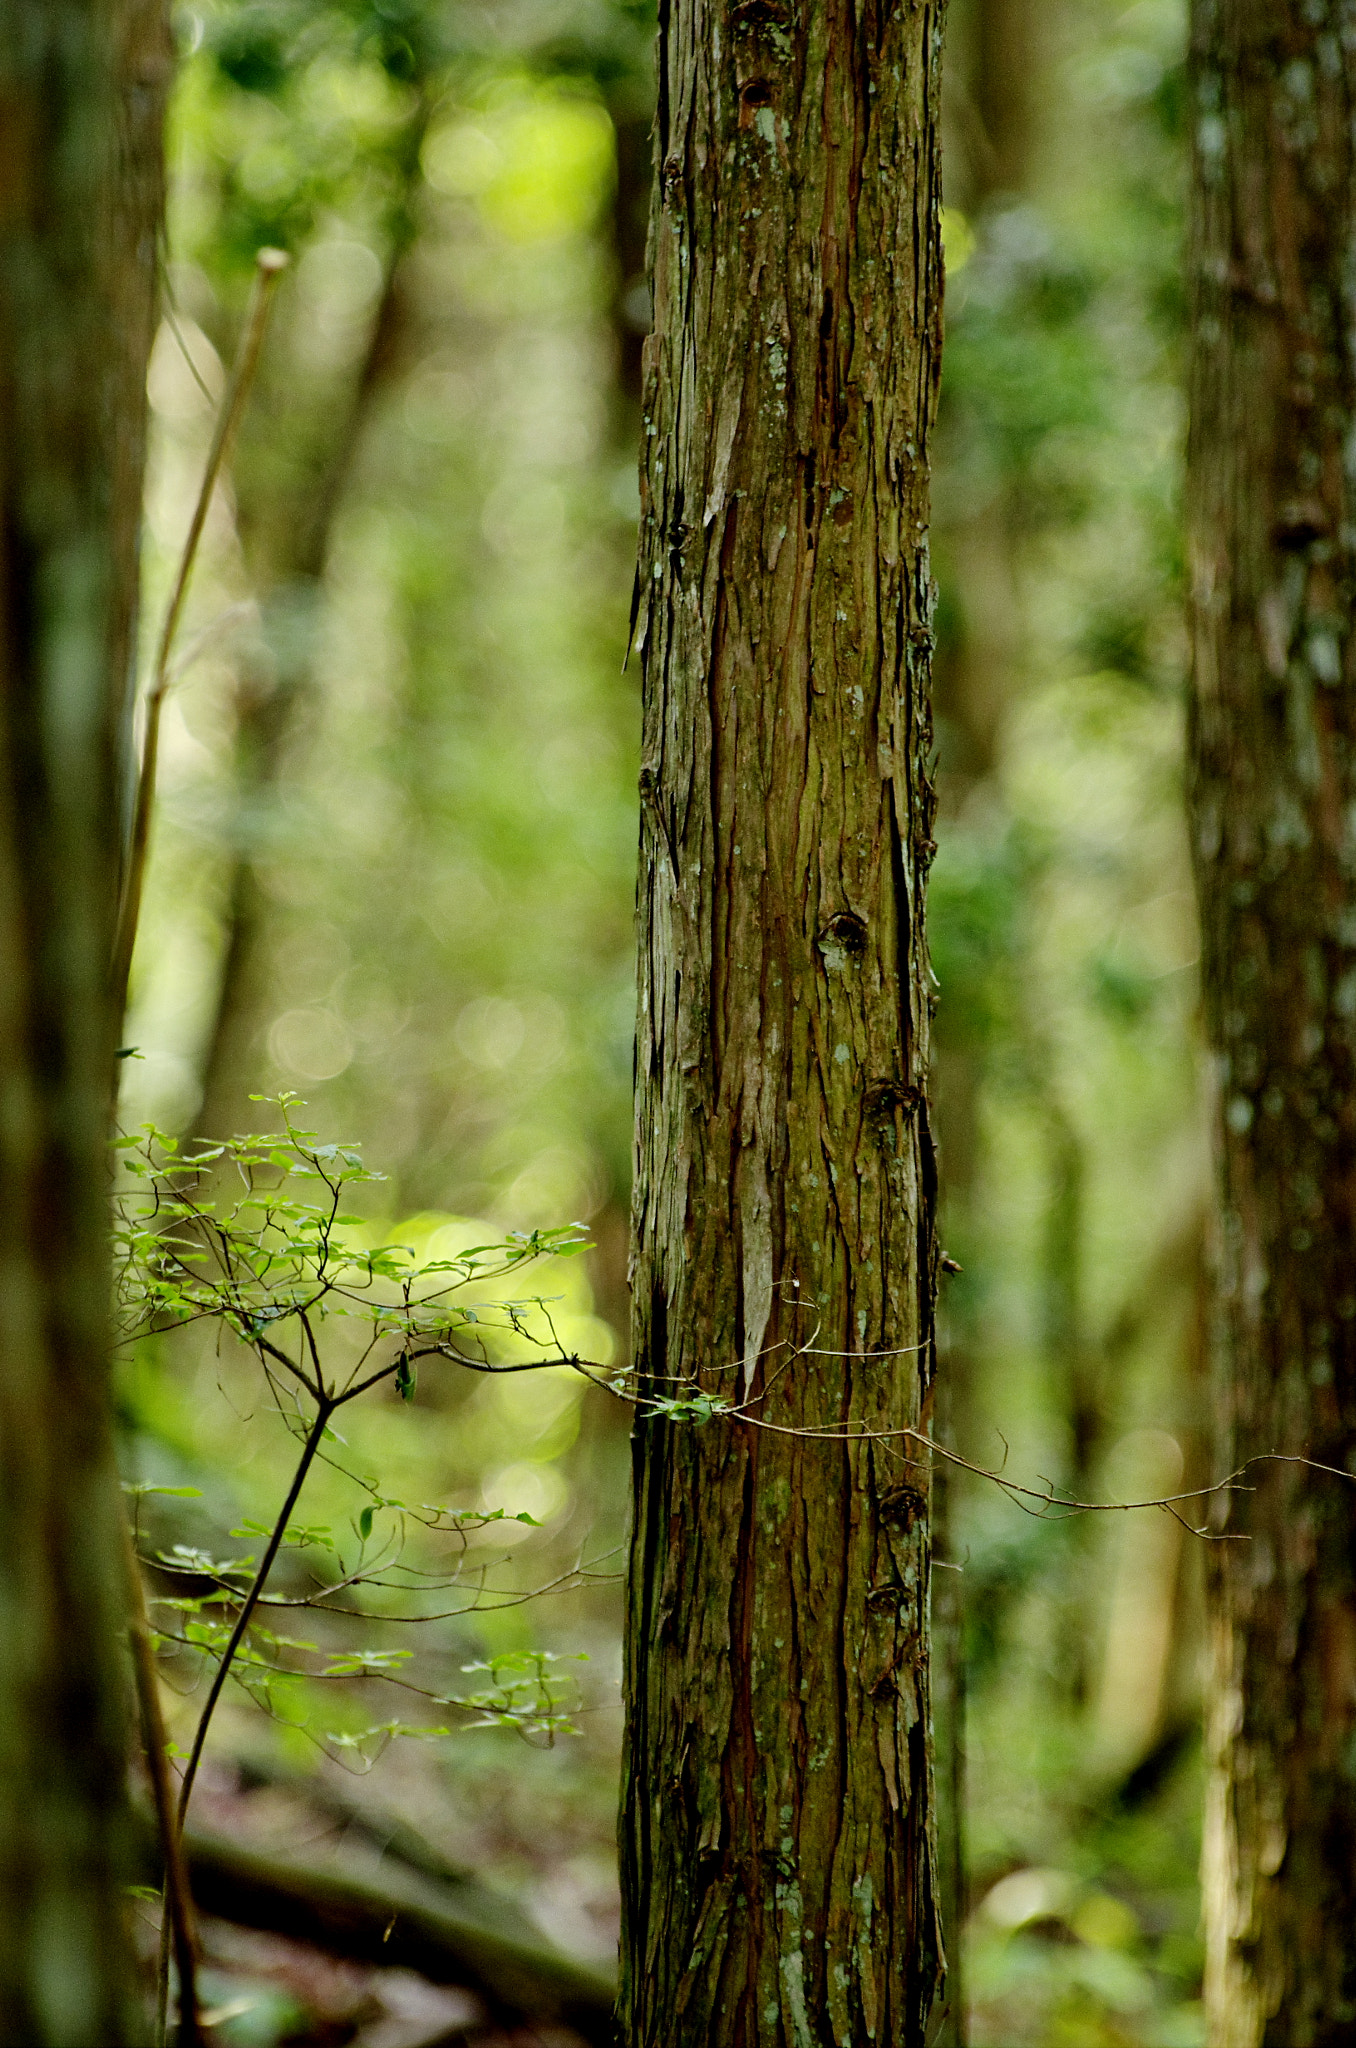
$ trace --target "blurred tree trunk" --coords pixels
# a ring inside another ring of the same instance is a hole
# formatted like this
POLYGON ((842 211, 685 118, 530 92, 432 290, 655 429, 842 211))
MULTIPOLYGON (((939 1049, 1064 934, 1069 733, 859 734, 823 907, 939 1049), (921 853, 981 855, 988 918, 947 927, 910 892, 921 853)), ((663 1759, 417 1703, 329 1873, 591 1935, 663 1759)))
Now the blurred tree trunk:
MULTIPOLYGON (((943 580, 956 599, 954 632, 937 666, 936 706, 941 737, 938 836, 945 845, 949 828, 1007 817, 1003 781, 1007 721, 1028 679, 1030 631, 1024 601, 1030 471, 1007 466, 985 499, 938 533, 938 555, 951 571, 943 580)), ((1044 1150, 1046 1201, 1036 1282, 1051 1409, 1067 1421, 1069 1452, 1060 1480, 1077 1498, 1089 1496, 1105 1432, 1106 1388, 1098 1346, 1089 1325, 1085 1280, 1086 1146, 1065 1101, 1065 1079, 1029 958, 1019 974, 1023 997, 1014 1022, 1044 1150)), ((948 157, 948 196, 975 216, 982 259, 1005 210, 1038 197, 1042 106, 1051 91, 1050 46, 1066 23, 1061 0, 970 0, 960 19, 965 72, 949 67, 952 125, 961 143, 955 172, 948 157)), ((969 1234, 983 1175, 980 1128, 989 1045, 944 988, 934 1044, 946 1248, 970 1265, 969 1234)), ((991 1448, 976 1441, 977 1408, 984 1406, 973 1281, 960 1281, 949 1298, 944 1355, 952 1442, 987 1462, 991 1448)), ((1060 1659, 1073 1701, 1086 1697, 1091 1626, 1083 1557, 1090 1529, 1069 1532, 1077 1563, 1064 1574, 1060 1659)), ((947 1606, 963 1602, 966 1582, 943 1583, 935 1653, 939 1695, 963 1697, 963 1674, 949 1678, 947 1606)), ((946 1819, 942 1868, 961 1867, 957 1825, 946 1819)), ((939 1758, 949 1738, 949 1715, 939 1723, 939 1758)), ((956 1475, 949 1488, 960 1495, 966 1482, 956 1475)), ((998 1596, 1008 1606, 1015 1588, 998 1596)))
MULTIPOLYGON (((1350 11, 1325 0, 1194 0, 1191 40, 1193 191, 1188 570, 1193 658, 1189 795, 1202 917, 1206 1017, 1216 1079, 1219 1198, 1215 1319, 1218 1470, 1270 1451, 1351 1468, 1356 1421, 1356 837, 1356 509, 1353 505, 1356 150, 1350 11)), ((1216 1508, 1219 1529, 1245 1539, 1212 1549, 1212 1682, 1205 1862, 1209 2036, 1217 2048, 1346 2043, 1356 2038, 1356 1779, 1356 1495, 1350 1483, 1291 1464, 1267 1463, 1216 1508)))
POLYGON ((293 519, 280 522, 268 565, 271 580, 262 602, 265 625, 277 624, 272 659, 247 665, 236 696, 235 786, 222 965, 203 1058, 202 1098, 195 1129, 207 1141, 254 1125, 250 1094, 262 1085, 264 1058, 259 1041, 275 979, 268 954, 270 900, 260 874, 259 845, 267 849, 282 787, 303 749, 307 715, 315 710, 314 652, 333 528, 366 425, 391 373, 403 320, 399 271, 393 256, 387 269, 368 348, 308 504, 292 505, 293 519))
POLYGON ((1040 41, 1050 10, 1050 0, 976 0, 972 98, 983 132, 974 167, 980 197, 1023 194, 1029 184, 1033 146, 1038 129, 1040 41))
POLYGON ((116 1639, 122 1596, 108 1397, 107 1142, 116 1026, 108 986, 118 855, 118 815, 134 625, 145 393, 162 203, 161 130, 171 57, 161 0, 0 0, 0 934, 0 1749, 0 2041, 82 2048, 139 2039, 122 1885, 127 1872, 125 1687, 116 1639))
POLYGON ((930 1812, 927 1472, 906 1440, 830 1442, 804 1432, 925 1426, 933 1371, 935 1173, 926 1090, 930 1001, 922 913, 931 841, 928 443, 939 362, 941 281, 936 135, 941 19, 932 4, 855 11, 826 0, 794 18, 775 0, 726 9, 683 0, 661 12, 654 223, 655 333, 648 342, 637 641, 644 672, 636 1178, 633 1217, 634 1359, 643 1389, 658 1399, 692 1389, 748 1405, 749 1421, 638 1418, 627 1649, 628 1716, 622 1809, 623 2025, 630 2048, 921 2042, 942 1974, 930 1812))
POLYGON ((423 77, 396 156, 397 192, 390 214, 382 285, 365 349, 353 375, 348 404, 325 438, 320 460, 303 493, 279 506, 257 508, 253 523, 263 531, 254 553, 260 561, 265 625, 276 624, 270 663, 255 662, 242 677, 236 700, 235 801, 221 971, 202 1062, 202 1097, 195 1130, 208 1141, 253 1125, 250 1093, 262 1086, 264 1058, 259 1041, 274 980, 268 955, 269 901, 256 858, 261 838, 266 848, 281 788, 298 763, 318 692, 314 666, 324 581, 334 532, 365 432, 401 364, 409 311, 405 259, 417 236, 422 150, 431 104, 423 77))
MULTIPOLYGON (((957 597, 957 631, 936 673, 936 701, 941 727, 938 838, 962 821, 968 807, 1002 809, 1000 775, 1005 721, 1020 674, 1022 626, 1018 593, 1017 524, 1005 489, 944 535, 957 597)), ((962 149, 948 162, 947 201, 981 218, 996 196, 1023 193, 1030 167, 1034 101, 1031 0, 973 0, 964 15, 964 66, 948 61, 946 87, 962 149)), ((934 1480, 933 1529, 942 1565, 933 1578, 933 1669, 939 1905, 948 1937, 948 1999, 935 2048, 963 2048, 967 2037, 961 1933, 967 1911, 965 1577, 954 1566, 963 1478, 943 1465, 934 1480)), ((944 1243, 969 1263, 967 1238, 981 1170, 980 1112, 987 1053, 964 1010, 949 1015, 943 990, 934 1050, 936 1113, 942 1169, 944 1243)), ((978 1358, 970 1282, 952 1283, 944 1331, 935 1434, 944 1444, 970 1450, 978 1358)))
MULTIPOLYGON (((1088 1325, 1084 1278, 1086 1219, 1084 1142, 1064 1103, 1059 1058, 1041 1019, 1028 1007, 1022 1028, 1045 1138, 1048 1180, 1040 1278, 1043 1336, 1054 1398, 1068 1420, 1071 1446, 1066 1483, 1076 1498, 1089 1494, 1104 1430, 1105 1401, 1096 1349, 1088 1325)), ((1001 777, 1005 720, 1021 685, 1029 632, 1022 605, 1022 548, 1026 518, 1021 479, 1013 478, 957 535, 958 574, 968 628, 946 714, 958 719, 971 786, 1001 777)), ((973 33, 973 99, 982 129, 971 151, 971 198, 981 213, 1028 200, 1039 177, 1040 106, 1051 87, 1047 42, 1064 9, 1046 0, 977 0, 973 33)), ((1075 1696, 1084 1693, 1087 1629, 1080 1615, 1070 1631, 1069 1670, 1075 1696)), ((977 1117, 978 1076, 968 1116, 977 1117)))

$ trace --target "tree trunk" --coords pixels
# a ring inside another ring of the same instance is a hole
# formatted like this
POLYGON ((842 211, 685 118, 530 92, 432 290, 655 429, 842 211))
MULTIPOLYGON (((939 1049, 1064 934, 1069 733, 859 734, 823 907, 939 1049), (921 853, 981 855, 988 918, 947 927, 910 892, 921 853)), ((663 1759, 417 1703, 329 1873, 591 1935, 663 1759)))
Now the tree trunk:
POLYGON ((1049 0, 978 0, 972 97, 982 125, 982 145, 977 151, 976 180, 981 196, 1022 195, 1029 186, 1033 146, 1042 129, 1038 114, 1042 32, 1048 23, 1049 0))
POLYGON ((116 1635, 123 1599, 108 1407, 107 1148, 115 1021, 108 988, 118 856, 121 750, 134 624, 146 375, 161 205, 161 123, 171 64, 160 0, 91 5, 71 0, 0 0, 0 801, 0 1711, 0 2041, 82 2048, 139 2039, 122 1890, 128 1859, 124 1685, 116 1635))
POLYGON ((236 699, 235 810, 230 870, 225 885, 225 928, 219 982, 202 1058, 202 1096, 194 1128, 209 1143, 252 1123, 251 1093, 264 1083, 265 1055, 259 1043, 272 991, 269 902, 257 855, 262 825, 272 818, 290 774, 295 778, 320 695, 313 665, 331 542, 365 432, 399 363, 407 316, 404 258, 414 238, 414 203, 420 179, 419 149, 427 124, 427 104, 421 99, 401 162, 402 183, 377 310, 349 400, 304 501, 294 500, 271 528, 272 548, 259 550, 272 580, 263 608, 284 617, 279 647, 266 673, 246 671, 236 699))
POLYGON ((927 451, 939 363, 941 287, 936 136, 941 20, 930 0, 886 10, 821 0, 796 17, 777 0, 683 0, 661 10, 653 252, 656 331, 648 343, 637 636, 644 672, 636 1175, 633 1220, 634 1359, 643 1389, 660 1399, 692 1388, 744 1405, 744 1420, 637 1419, 627 1654, 628 1721, 622 1810, 623 2026, 631 2048, 921 2042, 941 1974, 930 1812, 927 1466, 901 1430, 926 1424, 933 1367, 935 1173, 925 1094, 930 1003, 922 914, 932 815, 927 451))
POLYGON ((347 400, 320 436, 314 459, 296 489, 242 508, 247 560, 255 567, 271 655, 245 665, 236 697, 234 818, 228 837, 231 855, 223 886, 224 926, 219 979, 201 1058, 201 1098, 193 1129, 207 1143, 253 1124, 251 1096, 266 1080, 266 1056, 260 1043, 273 990, 270 904, 262 872, 280 797, 299 777, 322 703, 315 653, 334 529, 343 511, 368 428, 402 367, 410 321, 409 253, 417 240, 422 183, 421 154, 433 101, 429 77, 422 65, 413 85, 414 102, 390 155, 394 190, 387 207, 382 286, 364 349, 353 371, 347 400))
MULTIPOLYGON (((940 561, 951 555, 951 582, 958 602, 949 660, 939 660, 933 684, 940 730, 939 839, 954 825, 964 832, 964 814, 978 792, 993 812, 1005 807, 1000 781, 1005 726, 1022 667, 1023 638, 1017 541, 1020 525, 1008 491, 938 534, 940 561)), ((954 1567, 963 1518, 964 1480, 943 1464, 933 1484, 933 1537, 942 1562, 933 1579, 932 1632, 938 1903, 949 1935, 946 2009, 932 2048, 966 2048, 968 2029, 960 1932, 967 1913, 967 1764, 966 1575, 954 1567)), ((1034 115, 1031 0, 974 0, 961 20, 965 63, 949 45, 944 97, 961 147, 946 164, 949 200, 980 218, 995 196, 1026 196, 1034 115)), ((988 1050, 962 995, 943 991, 933 1052, 933 1098, 943 1171, 942 1226, 947 1249, 970 1262, 968 1244, 982 1173, 980 1126, 988 1050)), ((944 1447, 969 1451, 983 1349, 976 1321, 974 1281, 953 1287, 944 1324, 935 1434, 944 1447)))
MULTIPOLYGON (((1356 711, 1356 635, 1352 631, 1356 386, 1350 338, 1356 325, 1356 148, 1351 10, 1326 0, 1194 0, 1192 31, 1193 244, 1188 566, 1193 662, 1190 781, 1220 1168, 1215 1331, 1219 1470, 1271 1451, 1350 1468, 1356 1417, 1356 711)), ((1220 1505, 1219 1529, 1240 1538, 1212 1550, 1213 1660, 1205 1868, 1210 2038, 1217 2048, 1350 2042, 1356 2034, 1356 1776, 1356 1489, 1298 1464, 1268 1463, 1220 1505)))

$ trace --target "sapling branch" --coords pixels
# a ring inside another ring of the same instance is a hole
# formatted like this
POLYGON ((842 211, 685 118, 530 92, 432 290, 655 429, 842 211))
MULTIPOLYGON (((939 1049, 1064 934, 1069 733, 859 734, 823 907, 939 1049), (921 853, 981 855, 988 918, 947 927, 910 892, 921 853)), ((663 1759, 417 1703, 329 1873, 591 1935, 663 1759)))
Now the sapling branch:
POLYGON ((254 287, 234 367, 221 405, 198 496, 167 606, 145 702, 145 730, 111 970, 114 1011, 119 1020, 123 1016, 149 852, 158 756, 159 730, 164 701, 173 678, 170 666, 171 652, 212 496, 249 396, 259 360, 275 286, 289 258, 277 249, 261 249, 257 255, 254 287))
MULTIPOLYGON (((324 1448, 334 1413, 389 1379, 405 1400, 414 1398, 416 1362, 439 1357, 483 1374, 571 1364, 543 1301, 484 1300, 485 1286, 546 1253, 568 1255, 588 1242, 581 1228, 535 1233, 419 1265, 406 1246, 362 1248, 344 1233, 358 1220, 340 1213, 347 1185, 374 1179, 351 1148, 323 1145, 294 1124, 293 1097, 280 1097, 285 1129, 282 1135, 246 1137, 179 1159, 174 1141, 153 1133, 123 1143, 131 1178, 150 1183, 141 1203, 129 1189, 120 1198, 121 1295, 126 1339, 209 1322, 253 1353, 285 1426, 300 1439, 300 1449, 260 1558, 221 1562, 178 1545, 160 1564, 205 1579, 214 1590, 199 1598, 163 1601, 193 1617, 181 1628, 160 1629, 160 1642, 206 1653, 215 1662, 184 1770, 170 1832, 177 1846, 219 1700, 230 1677, 273 1714, 277 1682, 383 1681, 439 1705, 549 1740, 569 1723, 559 1713, 558 1687, 539 1652, 535 1680, 495 1680, 497 1691, 461 1697, 399 1675, 408 1652, 377 1649, 325 1651, 270 1632, 259 1611, 296 1604, 355 1619, 436 1621, 512 1604, 578 1583, 589 1571, 581 1564, 544 1587, 517 1594, 485 1587, 485 1566, 465 1571, 468 1531, 506 1519, 505 1513, 410 1507, 388 1499, 324 1448), (366 1490, 370 1502, 355 1519, 358 1558, 302 1599, 269 1594, 269 1580, 284 1544, 335 1546, 326 1531, 291 1528, 302 1488, 317 1461, 366 1490), (457 1543, 462 1555, 455 1571, 421 1572, 401 1562, 408 1522, 457 1543), (421 1597, 422 1613, 373 1613, 339 1601, 364 1587, 421 1597), (527 1363, 490 1358, 484 1348, 488 1329, 535 1344, 545 1354, 527 1363), (326 1346, 327 1319, 337 1316, 367 1327, 337 1367, 326 1346), (243 1191, 232 1207, 212 1200, 228 1168, 238 1173, 243 1191), (324 1190, 319 1203, 296 1200, 288 1183, 310 1179, 324 1190), (395 1530, 370 1547, 375 1515, 394 1508, 395 1530), (454 1607, 429 1613, 427 1595, 466 1594, 454 1607), (474 1304, 450 1299, 473 1281, 480 1292, 474 1304), (474 1328, 480 1356, 452 1336, 474 1328), (321 1669, 297 1659, 310 1650, 321 1655, 321 1669), (235 1610, 231 1625, 214 1617, 221 1607, 235 1610)), ((168 2004, 169 1916, 162 1949, 161 2010, 168 2004)), ((392 1722, 368 1733, 384 1742, 399 1732, 434 1734, 392 1722)), ((142 1678, 155 1688, 149 1657, 142 1678)))
MULTIPOLYGON (((218 416, 206 466, 162 626, 145 707, 145 730, 134 801, 133 818, 110 965, 112 1008, 121 1034, 148 859, 157 771, 160 721, 166 696, 178 672, 169 665, 174 639, 211 500, 255 376, 275 284, 288 260, 280 250, 259 251, 254 288, 237 359, 218 416)), ((200 2038, 193 1958, 192 1911, 177 1843, 164 1798, 164 1734, 140 1578, 134 1563, 131 1533, 124 1531, 132 1577, 130 1627, 135 1681, 158 1817, 161 1822, 168 1913, 164 1923, 158 2033, 164 2039, 168 1931, 172 1923, 180 1974, 180 2042, 196 2044, 200 2038)))
POLYGON ((181 1835, 210 1723, 234 1658, 247 1630, 283 1541, 293 1512, 336 1404, 322 1398, 318 1403, 316 1413, 283 1504, 257 1570, 243 1600, 229 1639, 221 1654, 202 1709, 180 1786, 176 1826, 181 1835))

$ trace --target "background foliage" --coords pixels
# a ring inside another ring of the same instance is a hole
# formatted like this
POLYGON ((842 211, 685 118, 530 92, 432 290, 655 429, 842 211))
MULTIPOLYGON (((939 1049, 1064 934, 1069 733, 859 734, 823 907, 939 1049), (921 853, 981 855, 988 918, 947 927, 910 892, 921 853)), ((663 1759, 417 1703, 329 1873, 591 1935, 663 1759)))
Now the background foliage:
MULTIPOLYGON (((292 252, 255 402, 209 527, 185 636, 205 635, 166 712, 157 839, 135 976, 122 1117, 209 1139, 257 1126, 251 1093, 299 1090, 309 1123, 388 1175, 360 1189, 367 1241, 412 1243, 421 1258, 581 1217, 597 1248, 560 1271, 570 1343, 606 1365, 624 1344, 638 699, 622 664, 633 561, 651 25, 645 0, 208 0, 180 8, 166 319, 151 371, 156 437, 149 503, 147 631, 159 617, 260 243, 292 252)), ((1161 1489, 1202 1473, 1198 1273, 1205 1156, 1196 1100, 1194 922, 1180 813, 1182 650, 1178 613, 1181 11, 1175 0, 955 0, 947 65, 948 331, 933 548, 942 597, 936 720, 943 805, 931 899, 948 1248, 961 1265, 944 1305, 956 1443, 970 1456, 1098 1496, 1161 1489)), ((1184 2044, 1201 2039, 1195 1862, 1200 1557, 1163 1516, 1037 1522, 972 1484, 953 1498, 945 1561, 960 1568, 969 1702, 970 1990, 976 2042, 1184 2044)), ((478 1529, 498 1585, 523 1588, 591 1560, 584 1589, 439 1625, 418 1653, 430 1671, 529 1650, 588 1651, 579 1735, 535 1748, 508 1730, 390 1749, 373 1784, 469 1861, 518 1890, 565 1944, 603 1955, 614 1937, 613 1817, 625 1416, 566 1372, 501 1379, 422 1375, 413 1401, 375 1393, 352 1421, 389 1494, 535 1518, 478 1529)), ((152 1539, 211 1550, 276 1505, 293 1443, 203 1331, 137 1346, 121 1384, 126 1465, 134 1480, 201 1487, 201 1500, 146 1495, 152 1539)), ((213 1738, 218 1774, 266 1747, 310 1769, 315 1741, 239 1702, 213 1738)), ((322 1474, 302 1519, 340 1521, 322 1474)))

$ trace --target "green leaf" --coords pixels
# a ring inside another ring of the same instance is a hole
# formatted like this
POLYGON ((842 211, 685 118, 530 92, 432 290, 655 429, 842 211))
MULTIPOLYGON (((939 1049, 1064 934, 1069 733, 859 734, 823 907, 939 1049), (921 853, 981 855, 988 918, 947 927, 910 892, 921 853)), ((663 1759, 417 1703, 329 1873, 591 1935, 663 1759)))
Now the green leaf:
POLYGON ((366 1542, 370 1536, 372 1528, 375 1510, 372 1506, 368 1504, 361 1512, 358 1518, 358 1529, 361 1541, 366 1542))
POLYGON ((415 1368, 408 1357, 403 1356, 397 1363, 395 1378, 396 1388, 402 1399, 409 1403, 414 1397, 417 1385, 415 1368))
POLYGON ((141 1482, 122 1482, 122 1489, 124 1493, 137 1498, 153 1495, 158 1495, 185 1498, 202 1498, 202 1490, 192 1486, 172 1486, 141 1482))

